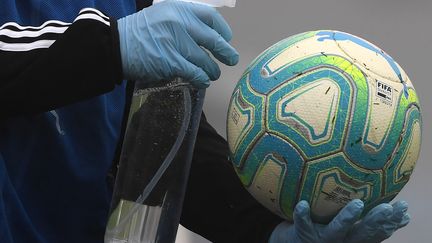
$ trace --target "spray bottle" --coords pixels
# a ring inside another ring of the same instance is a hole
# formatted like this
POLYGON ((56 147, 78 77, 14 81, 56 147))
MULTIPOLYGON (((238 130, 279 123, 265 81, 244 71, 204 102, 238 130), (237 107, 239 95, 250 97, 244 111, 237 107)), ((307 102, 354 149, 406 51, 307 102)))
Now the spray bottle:
MULTIPOLYGON (((110 213, 105 235, 105 243, 173 243, 175 239, 180 219, 193 151, 205 94, 205 90, 196 89, 179 78, 171 81, 159 82, 155 85, 149 85, 144 82, 136 82, 134 91, 116 179, 110 213)), ((235 0, 182 0, 190 2, 198 2, 214 6, 235 6, 235 0)), ((155 0, 155 4, 163 0, 155 0)))

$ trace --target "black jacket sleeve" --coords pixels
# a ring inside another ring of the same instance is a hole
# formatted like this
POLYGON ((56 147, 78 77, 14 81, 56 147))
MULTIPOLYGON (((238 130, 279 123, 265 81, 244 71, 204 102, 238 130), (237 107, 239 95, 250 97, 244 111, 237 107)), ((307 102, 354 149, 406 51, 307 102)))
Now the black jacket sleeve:
POLYGON ((242 185, 229 160, 229 149, 226 140, 219 135, 210 125, 202 114, 200 126, 198 131, 188 185, 182 212, 181 224, 187 228, 201 235, 214 243, 267 243, 271 233, 276 226, 283 220, 272 213, 256 201, 247 191, 242 185))
POLYGON ((12 22, 4 24, 0 28, 0 118, 16 115, 37 113, 50 110, 111 91, 116 85, 122 82, 122 74, 118 32, 116 23, 97 10, 88 8, 82 10, 72 24, 51 20, 38 27, 24 27, 12 22))

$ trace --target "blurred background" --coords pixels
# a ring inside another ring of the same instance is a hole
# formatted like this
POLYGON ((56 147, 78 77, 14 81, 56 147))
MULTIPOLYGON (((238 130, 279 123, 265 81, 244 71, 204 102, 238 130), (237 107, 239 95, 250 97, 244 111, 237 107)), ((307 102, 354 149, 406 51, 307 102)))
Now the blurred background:
MULTIPOLYGON (((409 209, 412 219, 410 224, 396 233, 386 243, 422 243, 431 242, 432 232, 432 136, 430 125, 432 121, 432 61, 432 0, 237 0, 237 6, 232 9, 223 7, 220 11, 230 24, 234 34, 232 43, 240 53, 240 63, 235 67, 228 67, 221 65, 222 73, 220 80, 214 82, 207 92, 204 110, 209 121, 222 135, 226 136, 225 126, 227 109, 231 94, 237 81, 250 62, 264 50, 278 41, 295 34, 311 30, 328 29, 344 31, 364 38, 380 47, 396 60, 409 75, 420 97, 423 119, 423 139, 421 154, 415 170, 409 182, 396 199, 402 199, 409 202, 409 209)), ((177 243, 204 243, 208 241, 180 227, 177 243)))

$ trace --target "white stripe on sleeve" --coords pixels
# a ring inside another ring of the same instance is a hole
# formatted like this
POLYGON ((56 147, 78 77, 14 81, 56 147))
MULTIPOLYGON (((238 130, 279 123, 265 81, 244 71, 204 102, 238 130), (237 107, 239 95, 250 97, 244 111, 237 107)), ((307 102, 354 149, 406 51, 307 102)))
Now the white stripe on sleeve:
POLYGON ((110 18, 104 14, 100 11, 96 9, 92 8, 85 8, 81 10, 80 13, 80 14, 85 11, 91 11, 106 19, 107 20, 110 18))
MULTIPOLYGON (((7 51, 28 51, 41 48, 49 48, 54 43, 57 38, 57 36, 63 34, 68 29, 71 24, 56 20, 50 20, 37 27, 31 26, 22 26, 13 22, 4 23, 0 28, 0 50, 7 51), (53 35, 49 35, 49 37, 43 36, 45 34, 55 34, 53 35), (20 39, 25 37, 25 41, 21 40, 20 39)), ((109 17, 108 17, 98 10, 90 8, 85 8, 80 11, 80 13, 74 21, 75 22, 79 20, 95 20, 105 25, 110 26, 109 17)))
POLYGON ((107 21, 100 16, 95 14, 87 13, 83 13, 85 14, 81 14, 73 21, 75 22, 79 20, 88 19, 96 20, 105 24, 108 26, 110 26, 110 22, 108 21, 107 21))
POLYGON ((6 29, 0 29, 0 36, 6 36, 12 38, 32 37, 38 37, 44 34, 49 33, 61 34, 65 32, 68 27, 60 27, 48 26, 38 31, 34 31, 28 30, 17 31, 6 29))
POLYGON ((22 26, 14 22, 8 22, 4 24, 0 27, 0 29, 4 29, 10 26, 16 27, 17 28, 21 30, 25 30, 28 29, 33 30, 37 30, 42 29, 49 25, 59 25, 68 26, 71 24, 69 23, 68 23, 56 20, 51 20, 44 22, 42 25, 38 26, 22 26))
POLYGON ((35 49, 48 48, 56 41, 54 40, 40 40, 30 43, 9 43, 1 42, 0 40, 0 50, 7 51, 16 51, 14 52, 27 51, 33 50, 35 49))

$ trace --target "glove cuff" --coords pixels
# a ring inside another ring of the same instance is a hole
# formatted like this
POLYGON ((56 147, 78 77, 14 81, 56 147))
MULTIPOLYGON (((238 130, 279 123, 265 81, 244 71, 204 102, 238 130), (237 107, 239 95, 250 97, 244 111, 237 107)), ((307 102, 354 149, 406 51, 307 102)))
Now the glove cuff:
POLYGON ((124 78, 129 79, 131 78, 128 70, 129 65, 128 61, 129 59, 127 55, 128 53, 128 41, 127 37, 128 27, 128 18, 131 16, 125 16, 127 17, 120 18, 117 22, 116 27, 117 25, 119 44, 119 48, 121 60, 122 72, 124 78))

